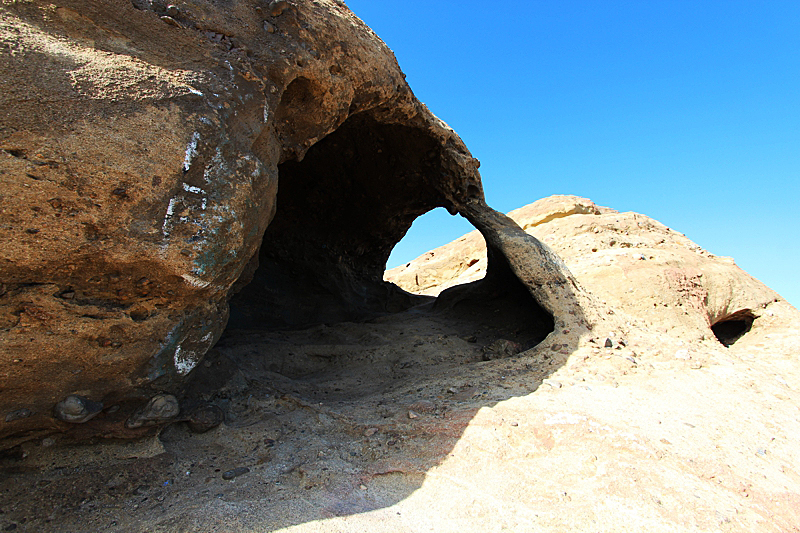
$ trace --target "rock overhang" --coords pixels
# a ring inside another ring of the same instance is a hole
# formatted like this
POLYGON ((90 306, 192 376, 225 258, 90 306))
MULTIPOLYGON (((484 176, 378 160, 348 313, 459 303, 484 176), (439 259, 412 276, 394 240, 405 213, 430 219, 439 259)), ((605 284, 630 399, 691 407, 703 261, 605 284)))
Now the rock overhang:
POLYGON ((33 98, 22 98, 18 90, 5 91, 0 104, 6 112, 0 140, 8 193, 3 199, 2 340, 6 357, 2 411, 31 413, 4 426, 0 434, 6 445, 53 431, 116 436, 133 434, 121 428, 126 416, 156 393, 179 393, 185 378, 222 334, 228 319, 228 301, 254 277, 290 280, 294 288, 277 298, 297 304, 277 319, 288 323, 359 318, 370 312, 399 310, 414 304, 415 298, 381 281, 387 256, 417 216, 438 206, 460 214, 485 212, 478 164, 456 134, 413 96, 391 51, 339 1, 297 1, 275 15, 259 3, 188 2, 179 7, 137 1, 114 12, 101 4, 76 0, 58 6, 36 2, 3 10, 3 42, 16 52, 3 57, 2 71, 19 73, 33 98), (52 407, 73 393, 116 409, 98 414, 83 431, 52 418, 52 407), (332 294, 328 314, 318 294, 332 294))

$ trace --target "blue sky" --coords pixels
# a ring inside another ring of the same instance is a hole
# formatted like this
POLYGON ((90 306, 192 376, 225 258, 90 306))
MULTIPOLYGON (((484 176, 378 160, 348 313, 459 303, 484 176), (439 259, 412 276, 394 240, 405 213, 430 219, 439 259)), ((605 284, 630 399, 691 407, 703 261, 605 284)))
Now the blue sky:
MULTIPOLYGON (((508 211, 552 194, 577 194, 617 210, 642 212, 681 232, 714 254, 735 257, 736 263, 800 307, 800 235, 800 2, 796 1, 534 1, 481 2, 468 0, 402 3, 379 0, 349 0, 346 4, 381 36, 396 55, 415 94, 461 135, 474 156, 480 159, 487 201, 497 210, 508 211)), ((419 219, 393 253, 388 267, 403 263, 472 229, 464 220, 438 209, 419 219)))

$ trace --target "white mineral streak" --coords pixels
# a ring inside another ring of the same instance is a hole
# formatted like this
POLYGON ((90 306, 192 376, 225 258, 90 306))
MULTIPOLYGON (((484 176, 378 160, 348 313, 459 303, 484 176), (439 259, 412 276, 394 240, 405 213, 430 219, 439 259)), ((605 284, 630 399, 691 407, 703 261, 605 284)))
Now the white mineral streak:
POLYGON ((203 190, 198 187, 189 185, 190 184, 183 183, 183 187, 185 191, 190 192, 197 194, 206 194, 204 190, 203 190))
POLYGON ((194 132, 190 141, 186 148, 185 157, 184 161, 183 166, 184 171, 188 171, 191 165, 192 158, 197 155, 197 146, 200 139, 200 135, 198 132, 194 132))
POLYGON ((174 214, 175 209, 175 205, 177 201, 177 198, 171 198, 168 205, 164 219, 162 225, 162 234, 165 239, 169 238, 169 230, 168 226, 170 220, 174 214))
POLYGON ((192 351, 184 351, 180 345, 176 349, 174 356, 174 367, 179 375, 183 376, 187 374, 196 366, 199 361, 196 353, 192 351))
POLYGON ((194 287, 203 288, 207 287, 211 284, 209 282, 187 273, 180 275, 187 283, 194 287))

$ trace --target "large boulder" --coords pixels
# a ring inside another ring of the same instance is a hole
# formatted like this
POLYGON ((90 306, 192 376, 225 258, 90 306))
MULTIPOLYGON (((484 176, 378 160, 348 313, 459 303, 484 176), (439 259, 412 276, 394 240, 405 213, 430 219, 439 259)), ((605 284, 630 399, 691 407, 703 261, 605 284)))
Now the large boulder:
MULTIPOLYGON (((223 333, 230 314, 238 327, 289 327, 358 318, 407 308, 418 299, 381 280, 386 258, 417 216, 439 206, 468 217, 490 236, 498 258, 508 253, 499 232, 515 233, 534 255, 550 266, 533 274, 557 281, 531 291, 538 300, 571 278, 558 260, 485 205, 476 161, 456 134, 413 96, 390 49, 340 1, 322 0, 220 2, 192 0, 171 6, 159 0, 113 3, 69 0, 5 4, 0 11, 0 174, 0 424, 0 449, 47 433, 66 432, 76 437, 143 435, 164 419, 130 420, 155 398, 180 396, 186 378, 223 333)), ((498 272, 512 272, 520 257, 498 260, 498 272)), ((542 305, 555 315, 568 313, 551 301, 542 305)))

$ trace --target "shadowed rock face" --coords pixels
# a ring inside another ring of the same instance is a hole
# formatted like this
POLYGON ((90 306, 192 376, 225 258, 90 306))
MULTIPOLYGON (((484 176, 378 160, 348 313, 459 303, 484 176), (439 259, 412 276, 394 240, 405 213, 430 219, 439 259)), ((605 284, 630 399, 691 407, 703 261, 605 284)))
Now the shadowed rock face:
POLYGON ((402 309, 419 300, 382 281, 385 264, 393 246, 401 239, 417 216, 448 202, 437 188, 440 148, 434 139, 415 128, 396 124, 381 124, 368 114, 360 113, 349 118, 340 128, 312 147, 302 161, 291 160, 279 165, 279 187, 276 216, 265 233, 253 282, 232 301, 232 327, 241 328, 288 326, 359 319, 370 314, 402 309))
POLYGON ((0 13, 0 173, 3 183, 0 199, 0 415, 1 448, 52 432, 67 432, 76 438, 100 436, 136 437, 157 430, 125 422, 159 392, 180 395, 185 379, 225 330, 232 301, 235 327, 281 327, 355 319, 408 308, 420 300, 380 280, 387 256, 418 215, 439 206, 468 217, 489 239, 490 257, 522 280, 549 313, 575 320, 578 289, 562 264, 512 223, 498 218, 483 202, 478 165, 456 134, 414 97, 389 48, 340 2, 299 0, 273 11, 260 2, 187 1, 176 7, 155 1, 112 4, 74 0, 57 3, 34 2, 4 6, 0 13), (104 411, 78 425, 54 418, 53 407, 72 394, 101 405, 104 411), (517 267, 530 261, 550 265, 544 268, 517 267), (562 300, 543 298, 554 287, 562 300))

